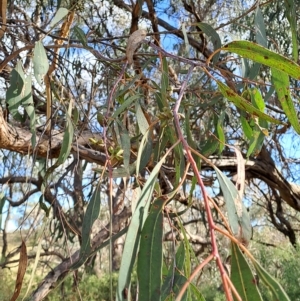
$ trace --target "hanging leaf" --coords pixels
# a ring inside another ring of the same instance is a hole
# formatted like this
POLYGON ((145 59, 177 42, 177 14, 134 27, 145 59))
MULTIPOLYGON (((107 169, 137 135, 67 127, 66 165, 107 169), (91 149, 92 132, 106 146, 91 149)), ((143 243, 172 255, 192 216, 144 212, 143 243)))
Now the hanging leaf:
POLYGON ((112 118, 113 119, 114 119, 119 115, 125 110, 129 108, 133 101, 140 98, 141 96, 138 94, 134 94, 136 95, 131 96, 124 101, 121 105, 121 106, 117 108, 115 112, 113 113, 112 118))
POLYGON ((90 236, 93 224, 98 217, 100 212, 101 200, 101 185, 98 184, 95 190, 91 199, 88 204, 86 212, 83 219, 82 228, 82 242, 80 250, 79 260, 72 265, 71 269, 75 270, 79 268, 80 266, 84 264, 91 254, 90 236))
POLYGON ((183 22, 182 27, 182 31, 184 38, 185 45, 186 51, 186 52, 188 55, 190 51, 190 47, 188 37, 186 31, 185 25, 183 22))
POLYGON ((150 132, 148 130, 145 135, 143 137, 139 146, 137 159, 136 162, 137 162, 136 167, 136 174, 138 175, 141 170, 145 168, 145 167, 149 161, 152 153, 153 151, 151 136, 150 132))
POLYGON ((291 31, 292 35, 292 51, 293 59, 296 63, 298 60, 298 48, 299 50, 298 43, 298 37, 297 18, 296 11, 297 11, 294 0, 286 0, 283 2, 286 8, 286 16, 290 24, 291 31))
POLYGON ((252 138, 253 132, 251 127, 248 122, 246 118, 241 114, 240 118, 243 131, 248 140, 250 140, 252 138))
POLYGON ((251 238, 252 234, 252 230, 249 215, 240 197, 237 189, 228 177, 223 174, 215 165, 213 167, 215 171, 221 188, 223 193, 226 205, 227 214, 230 226, 233 233, 236 238, 241 242, 245 244, 248 244, 251 238))
POLYGON ((260 152, 261 148, 262 148, 265 137, 265 135, 262 131, 260 127, 256 124, 255 124, 252 130, 252 135, 250 138, 250 142, 249 147, 246 155, 248 159, 253 153, 256 155, 260 152))
MULTIPOLYGON (((258 289, 257 281, 251 270, 249 265, 242 253, 236 244, 232 243, 231 262, 231 280, 233 284, 239 295, 243 301, 250 301, 254 300, 256 301, 263 300, 258 289)), ((237 299, 234 295, 234 300, 238 300, 237 299)))
POLYGON ((132 216, 131 222, 127 232, 120 268, 118 280, 117 292, 116 301, 125 301, 129 299, 125 298, 123 293, 125 289, 127 292, 130 287, 130 279, 137 253, 140 239, 140 233, 146 219, 149 207, 158 173, 160 169, 166 158, 171 150, 171 148, 161 159, 156 165, 149 176, 143 188, 139 199, 137 203, 136 208, 132 216))
POLYGON ((279 283, 262 267, 259 263, 252 258, 252 262, 256 270, 258 277, 258 279, 263 281, 264 285, 268 287, 272 293, 274 298, 273 300, 287 301, 291 301, 290 300, 286 293, 279 283))
POLYGON ((148 130, 149 126, 149 124, 140 105, 139 102, 136 102, 136 116, 138 124, 140 131, 144 136, 148 130))
POLYGON ((283 56, 278 54, 252 42, 246 41, 234 41, 222 47, 222 50, 229 51, 233 52, 240 55, 244 57, 263 64, 270 67, 274 68, 280 71, 282 71, 298 80, 300 79, 300 66, 296 63, 283 56))
POLYGON ((24 94, 23 93, 24 91, 25 77, 22 66, 20 61, 18 61, 16 67, 11 71, 10 78, 10 86, 7 91, 6 96, 6 101, 8 105, 9 111, 15 120, 22 122, 24 122, 26 119, 25 115, 20 113, 18 109, 22 106, 22 102, 24 98, 24 94))
POLYGON ((7 200, 3 192, 0 192, 0 229, 2 229, 2 220, 3 210, 6 200, 7 200))
POLYGON ((73 29, 74 33, 79 40, 81 42, 83 46, 87 46, 87 40, 86 35, 82 29, 77 25, 75 25, 73 29))
POLYGON ((149 214, 142 229, 137 264, 137 270, 139 285, 139 300, 161 300, 162 269, 163 249, 163 212, 162 212, 165 202, 163 199, 156 199, 153 203, 149 214))
POLYGON ((275 87, 275 89, 282 107, 288 119, 295 130, 299 135, 300 133, 300 126, 296 110, 294 106, 293 102, 291 98, 289 86, 289 76, 273 68, 272 69, 272 81, 275 87))
POLYGON ((56 165, 59 165, 65 162, 69 155, 72 147, 72 144, 74 136, 74 129, 71 118, 70 117, 68 113, 66 113, 66 118, 67 120, 66 125, 66 129, 64 134, 61 148, 60 152, 56 165))
POLYGON ((260 8, 258 4, 257 7, 255 15, 255 26, 256 42, 262 46, 266 48, 267 48, 267 41, 264 19, 260 8))
POLYGON ((130 168, 129 170, 130 161, 131 145, 130 138, 129 134, 127 130, 122 123, 117 120, 118 125, 120 128, 120 136, 121 146, 123 150, 123 160, 124 168, 128 170, 128 177, 130 174, 130 168))
POLYGON ((32 86, 31 77, 28 76, 25 80, 24 91, 24 95, 26 95, 26 97, 22 102, 22 103, 29 118, 30 122, 30 130, 32 135, 31 140, 32 144, 32 148, 34 148, 36 143, 36 118, 34 104, 32 96, 32 86))
POLYGON ((139 29, 132 33, 129 38, 128 41, 126 49, 126 55, 128 62, 128 64, 132 64, 133 62, 133 57, 134 53, 139 46, 146 37, 147 33, 146 30, 142 29, 139 29))
POLYGON ((22 240, 21 246, 20 249, 20 254, 18 270, 17 274, 17 278, 16 280, 14 293, 10 300, 11 301, 16 301, 21 291, 22 286, 24 277, 26 271, 28 258, 27 255, 27 250, 25 242, 22 240))
POLYGON ((65 17, 68 13, 69 12, 68 9, 64 8, 60 7, 62 8, 59 8, 51 22, 50 25, 51 29, 53 27, 65 17))
POLYGON ((44 76, 47 74, 49 67, 48 59, 46 53, 45 49, 41 41, 37 41, 35 45, 33 58, 33 62, 34 74, 37 81, 40 85, 42 85, 44 76))
POLYGON ((218 140, 219 148, 219 154, 221 154, 225 146, 225 136, 223 128, 223 121, 225 116, 225 112, 224 110, 218 118, 217 117, 216 131, 217 137, 219 141, 218 140))
POLYGON ((160 90, 160 93, 156 93, 156 97, 160 111, 162 111, 165 109, 163 108, 168 108, 169 106, 167 98, 169 86, 169 76, 168 63, 166 58, 164 57, 162 60, 162 69, 161 82, 161 86, 157 88, 160 90))
MULTIPOLYGON (((220 37, 214 28, 208 24, 204 23, 197 23, 197 25, 210 39, 213 45, 215 51, 221 48, 221 41, 220 37)), ((219 52, 215 54, 212 60, 214 65, 215 64, 219 61, 220 52, 219 52)))

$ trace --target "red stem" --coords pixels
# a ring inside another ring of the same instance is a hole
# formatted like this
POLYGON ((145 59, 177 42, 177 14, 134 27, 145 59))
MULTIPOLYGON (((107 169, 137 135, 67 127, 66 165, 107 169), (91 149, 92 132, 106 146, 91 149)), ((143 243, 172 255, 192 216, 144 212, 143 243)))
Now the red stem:
MULTIPOLYGON (((175 104, 173 111, 174 121, 176 130, 179 138, 183 145, 186 155, 187 159, 190 163, 202 192, 209 227, 212 246, 212 256, 216 259, 217 265, 220 271, 226 297, 228 301, 232 301, 232 296, 229 287, 227 283, 226 272, 222 263, 218 250, 216 238, 214 230, 216 226, 213 220, 212 213, 209 205, 209 201, 205 187, 201 178, 200 173, 197 167, 197 165, 191 153, 190 148, 187 142, 184 137, 180 127, 180 124, 178 115, 178 111, 189 79, 195 66, 191 65, 188 72, 185 80, 182 84, 180 92, 175 104)), ((184 286, 186 290, 187 286, 184 286)), ((182 290, 184 294, 184 290, 182 289, 182 290)))

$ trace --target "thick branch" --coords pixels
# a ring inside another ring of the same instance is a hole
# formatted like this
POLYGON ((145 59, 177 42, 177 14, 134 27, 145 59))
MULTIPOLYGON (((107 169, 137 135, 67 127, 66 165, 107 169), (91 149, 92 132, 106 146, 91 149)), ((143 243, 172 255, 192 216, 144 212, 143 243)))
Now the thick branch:
MULTIPOLYGON (((23 154, 33 154, 38 157, 49 158, 58 158, 62 144, 64 132, 52 132, 51 136, 44 133, 36 132, 37 145, 33 149, 31 139, 32 135, 29 129, 18 127, 19 126, 14 127, 6 122, 4 118, 2 109, 0 107, 0 148, 23 154)), ((105 154, 100 151, 98 151, 88 148, 90 143, 89 138, 99 139, 103 138, 99 135, 87 131, 82 133, 81 137, 77 138, 72 145, 71 153, 79 157, 88 161, 103 165, 105 164, 106 158, 105 154)))

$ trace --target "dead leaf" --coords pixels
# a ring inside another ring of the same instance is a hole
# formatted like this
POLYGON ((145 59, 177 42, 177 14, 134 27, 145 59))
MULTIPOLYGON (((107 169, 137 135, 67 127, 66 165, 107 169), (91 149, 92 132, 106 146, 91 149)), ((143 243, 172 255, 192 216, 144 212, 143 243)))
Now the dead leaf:
POLYGON ((20 250, 20 254, 19 265, 18 269, 16 282, 15 286, 15 290, 13 295, 10 300, 11 301, 16 301, 20 293, 23 281, 27 266, 27 259, 28 261, 27 254, 27 249, 24 241, 22 239, 22 242, 20 250))
POLYGON ((128 40, 128 42, 126 50, 126 54, 128 62, 128 64, 132 64, 133 62, 133 57, 134 53, 141 43, 145 38, 147 34, 146 30, 142 29, 139 29, 131 34, 128 40))

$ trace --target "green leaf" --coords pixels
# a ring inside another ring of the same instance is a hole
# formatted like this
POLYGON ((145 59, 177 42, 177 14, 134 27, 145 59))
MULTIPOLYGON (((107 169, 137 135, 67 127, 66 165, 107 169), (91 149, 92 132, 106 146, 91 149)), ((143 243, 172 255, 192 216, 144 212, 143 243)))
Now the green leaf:
POLYGON ((236 106, 237 107, 253 115, 261 118, 267 121, 277 124, 282 124, 282 122, 262 112, 256 108, 252 105, 245 99, 236 93, 231 89, 218 80, 217 83, 220 90, 224 97, 233 102, 236 106))
MULTIPOLYGON (((231 280, 239 295, 243 301, 251 301, 255 300, 256 301, 263 300, 258 289, 257 282, 252 272, 248 263, 244 257, 240 250, 236 244, 232 243, 231 267, 231 280)), ((234 300, 238 300, 237 299, 234 295, 234 300)))
POLYGON ((255 15, 255 26, 256 42, 262 46, 266 48, 267 48, 267 40, 265 27, 264 20, 262 13, 258 4, 257 7, 255 15))
POLYGON ((184 38, 185 46, 187 55, 188 53, 189 55, 190 50, 190 46, 188 38, 186 31, 185 25, 183 22, 182 27, 182 31, 184 38))
POLYGON ((140 131, 144 136, 148 130, 149 126, 148 122, 140 105, 139 102, 136 102, 136 116, 138 124, 140 131))
POLYGON ((92 227, 95 221, 98 217, 100 212, 101 200, 101 186, 102 185, 98 184, 95 189, 92 197, 88 204, 86 212, 83 219, 82 228, 82 242, 80 250, 79 260, 75 263, 72 265, 71 269, 75 270, 85 263, 85 261, 89 258, 91 250, 90 239, 90 235, 92 227))
POLYGON ((66 120, 67 118, 66 129, 63 138, 62 144, 60 152, 58 159, 56 163, 57 166, 65 162, 69 155, 72 147, 72 145, 74 134, 74 128, 72 123, 72 119, 70 117, 68 113, 66 113, 66 120))
POLYGON ((253 133, 252 129, 247 120, 242 114, 240 118, 241 119, 241 123, 243 131, 248 140, 250 140, 252 137, 253 133))
MULTIPOLYGON (((213 45, 215 51, 221 48, 221 42, 220 37, 214 28, 209 25, 210 24, 202 23, 197 23, 197 25, 210 39, 213 45)), ((219 61, 220 52, 219 52, 215 54, 212 60, 214 65, 215 64, 219 61)))
POLYGON ((250 139, 250 143, 249 147, 247 151, 246 157, 249 158, 252 153, 253 155, 253 152, 256 156, 262 148, 265 137, 265 134, 262 132, 260 126, 259 128, 257 124, 254 125, 252 132, 252 136, 250 139))
POLYGON ((292 36, 292 53, 294 61, 297 62, 298 60, 298 38, 297 25, 297 21, 296 8, 294 0, 285 0, 284 2, 286 9, 286 15, 288 20, 290 24, 292 36))
POLYGON ((161 102, 160 110, 163 111, 163 108, 168 108, 169 106, 167 99, 167 94, 169 87, 169 76, 168 63, 166 58, 164 57, 162 60, 162 67, 161 84, 161 88, 160 90, 161 94, 157 93, 159 94, 156 96, 161 96, 161 98, 159 99, 161 102))
POLYGON ((24 89, 25 90, 24 94, 26 95, 26 100, 25 98, 22 102, 26 112, 29 118, 30 122, 30 130, 32 135, 31 140, 32 144, 32 148, 34 148, 36 143, 36 118, 34 104, 32 94, 32 86, 31 77, 28 76, 25 80, 25 84, 24 89))
POLYGON ((219 145, 219 144, 215 137, 211 135, 205 140, 205 144, 200 146, 201 154, 207 157, 208 156, 212 155, 217 149, 219 145))
POLYGON ((290 301, 289 297, 281 286, 265 269, 256 261, 252 258, 252 262, 256 270, 259 279, 263 281, 266 286, 270 289, 272 293, 274 298, 273 300, 288 301, 290 301))
POLYGON ((253 88, 249 89, 250 94, 252 103, 254 106, 262 112, 264 112, 265 108, 265 103, 263 98, 260 92, 257 88, 253 88))
POLYGON ((65 17, 68 13, 69 12, 68 9, 64 8, 59 8, 51 22, 50 25, 51 29, 53 27, 65 17))
POLYGON ((22 106, 22 102, 24 98, 24 93, 23 95, 24 89, 23 89, 25 82, 25 77, 22 66, 20 61, 19 60, 15 68, 11 71, 10 78, 10 86, 7 91, 6 96, 6 101, 8 105, 9 111, 13 118, 18 121, 23 122, 25 121, 25 115, 20 114, 19 111, 19 107, 22 106))
POLYGON ((81 42, 83 46, 87 46, 87 40, 86 35, 82 29, 77 25, 75 25, 73 29, 74 33, 79 40, 81 42))
POLYGON ((41 195, 39 199, 39 205, 41 209, 45 212, 46 217, 49 217, 49 212, 50 214, 51 207, 48 208, 46 204, 45 204, 43 200, 44 200, 44 195, 41 195))
POLYGON ((121 128, 120 136, 121 144, 123 151, 123 160, 124 168, 128 170, 128 177, 130 174, 129 166, 130 164, 130 159, 131 147, 130 138, 129 134, 127 130, 123 125, 121 128))
POLYGON ((221 154, 225 146, 225 135, 223 129, 223 122, 225 114, 225 112, 223 111, 217 120, 216 131, 217 136, 219 140, 218 142, 219 146, 219 153, 221 154))
POLYGON ((2 220, 3 210, 6 200, 6 198, 3 192, 1 190, 0 195, 0 229, 2 229, 2 220))
POLYGON ((136 167, 136 175, 138 175, 141 170, 145 168, 145 167, 149 161, 153 150, 152 143, 151 134, 148 130, 145 135, 143 137, 139 146, 138 154, 136 162, 137 162, 136 167))
POLYGON ((245 243, 249 242, 251 238, 252 234, 252 230, 249 215, 239 195, 238 191, 234 185, 229 178, 222 173, 215 165, 213 167, 215 171, 221 188, 223 193, 226 205, 227 214, 230 226, 235 237, 239 238, 239 239, 245 243))
POLYGON ((170 152, 166 152, 166 153, 153 169, 146 182, 142 190, 140 197, 138 201, 129 226, 126 237, 120 268, 118 280, 117 293, 116 300, 119 301, 121 300, 124 301, 126 300, 123 294, 124 289, 129 289, 130 285, 130 278, 135 260, 137 252, 140 239, 140 232, 143 226, 146 219, 149 207, 158 173, 161 167, 169 153, 170 152))
POLYGON ((282 107, 288 119, 295 130, 299 135, 300 133, 300 127, 298 117, 293 102, 291 98, 289 86, 290 84, 288 75, 285 74, 273 68, 272 69, 272 81, 275 87, 275 89, 282 107))
POLYGON ((33 62, 34 74, 37 81, 40 85, 42 85, 44 77, 47 74, 49 67, 48 59, 46 53, 45 49, 41 41, 37 41, 35 45, 33 58, 33 62))
POLYGON ((139 283, 139 296, 138 300, 153 300, 157 301, 161 300, 162 269, 163 249, 163 212, 162 212, 165 202, 163 199, 156 199, 154 202, 142 230, 137 265, 137 271, 139 283))
POLYGON ((118 107, 114 113, 113 112, 112 119, 113 119, 117 117, 119 115, 125 110, 129 108, 129 107, 133 101, 140 98, 141 96, 138 94, 136 94, 128 98, 122 103, 120 107, 118 107))
POLYGON ((247 41, 234 41, 222 47, 222 50, 229 51, 233 52, 251 60, 255 61, 284 72, 298 80, 300 79, 300 66, 291 60, 283 56, 269 50, 255 43, 247 41))

